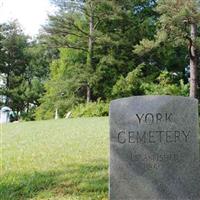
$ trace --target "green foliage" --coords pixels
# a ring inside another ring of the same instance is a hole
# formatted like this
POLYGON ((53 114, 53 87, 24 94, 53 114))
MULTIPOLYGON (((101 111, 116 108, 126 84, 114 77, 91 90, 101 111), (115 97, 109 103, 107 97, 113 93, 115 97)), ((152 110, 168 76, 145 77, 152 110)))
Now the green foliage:
MULTIPOLYGON (((186 68, 190 62, 190 66, 191 77, 197 77, 197 73, 195 69, 191 70, 191 68, 197 68, 197 62, 194 60, 198 60, 197 55, 200 48, 199 43, 199 30, 200 22, 199 24, 200 14, 199 10, 200 6, 200 2, 197 0, 187 0, 189 1, 181 0, 159 0, 155 9, 160 16, 159 16, 157 24, 157 31, 153 38, 143 38, 139 44, 135 45, 133 52, 140 56, 148 58, 155 65, 162 70, 166 69, 170 72, 175 73, 182 73, 182 77, 179 77, 179 83, 182 78, 186 84, 188 81, 188 75, 186 72, 186 68), (194 30, 195 34, 191 32, 196 26, 198 31, 194 30), (195 48, 194 52, 191 51, 195 48)), ((182 95, 182 92, 178 92, 178 88, 176 88, 182 84, 178 83, 177 85, 166 85, 168 89, 165 91, 157 86, 157 91, 160 91, 162 93, 176 94, 177 93, 182 95)), ((196 91, 197 85, 196 81, 194 85, 192 81, 190 83, 190 91, 196 91)), ((196 94, 189 93, 195 97, 196 94)), ((185 96, 188 92, 183 92, 185 96)), ((196 78, 192 78, 192 80, 196 80, 196 78)))
POLYGON ((135 45, 134 53, 135 53, 142 56, 143 55, 155 49, 156 48, 158 48, 160 44, 166 40, 167 36, 166 32, 162 31, 160 31, 159 34, 156 35, 154 40, 145 39, 147 38, 141 40, 139 45, 135 45))
POLYGON ((40 38, 38 38, 38 41, 35 41, 31 42, 25 50, 25 52, 29 59, 29 63, 26 70, 26 78, 29 79, 36 78, 41 81, 47 80, 45 79, 48 78, 49 74, 49 63, 51 62, 51 58, 52 56, 50 50, 46 46, 42 44, 42 42, 40 38))
POLYGON ((35 115, 35 119, 38 120, 42 120, 53 119, 55 115, 55 111, 52 107, 53 107, 51 101, 49 104, 51 107, 49 107, 47 103, 45 104, 41 104, 36 110, 35 115))
POLYGON ((24 121, 34 121, 35 119, 35 113, 36 107, 35 106, 30 108, 29 109, 29 110, 25 112, 24 111, 21 115, 21 119, 24 121))
POLYGON ((135 46, 135 48, 134 52, 140 55, 142 55, 151 51, 155 48, 159 47, 163 42, 166 43, 171 43, 172 47, 175 47, 186 46, 188 42, 187 39, 190 35, 188 27, 191 23, 194 23, 199 24, 200 16, 199 9, 200 5, 198 0, 187 0, 189 1, 181 0, 176 1, 174 0, 159 0, 157 5, 156 10, 160 15, 157 26, 157 32, 154 37, 154 40, 150 40, 146 38, 142 39, 140 42, 140 44, 135 46))
POLYGON ((4 77, 4 84, 0 88, 0 95, 4 95, 6 97, 6 101, 0 103, 10 107, 17 113, 21 113, 22 119, 33 120, 34 118, 34 110, 31 109, 39 105, 39 99, 43 95, 44 91, 44 82, 48 75, 48 61, 47 50, 40 44, 36 42, 29 42, 28 37, 24 34, 19 25, 17 21, 10 21, 12 22, 1 24, 0 27, 0 46, 1 44, 0 53, 1 60, 0 65, 0 71, 1 77, 4 77))
MULTIPOLYGON (((133 45, 137 44, 145 35, 151 39, 155 30, 155 24, 154 24, 156 12, 153 10, 156 4, 149 0, 141 1, 98 1, 100 0, 82 2, 78 1, 69 1, 62 0, 58 1, 53 1, 59 8, 58 14, 50 16, 48 26, 45 28, 48 33, 47 41, 57 46, 70 49, 71 53, 76 55, 76 51, 81 51, 86 59, 82 62, 76 61, 77 65, 76 69, 73 68, 74 71, 82 69, 81 73, 79 74, 82 80, 79 85, 82 89, 81 97, 86 99, 86 90, 83 88, 88 84, 92 92, 91 100, 95 101, 99 98, 108 99, 112 97, 112 93, 113 87, 121 76, 126 76, 130 72, 140 63, 132 53, 133 45), (93 25, 91 23, 91 17, 93 17, 93 25), (90 29, 91 25, 93 26, 92 33, 90 29), (138 30, 139 34, 134 30, 138 30)), ((67 70, 68 63, 65 61, 65 69, 67 70)), ((80 80, 80 78, 75 79, 80 80)))
POLYGON ((0 73, 5 75, 5 86, 1 88, 0 93, 0 95, 2 95, 6 96, 6 100, 5 104, 9 106, 14 110, 19 112, 23 110, 25 106, 24 100, 21 95, 24 91, 23 85, 24 81, 25 73, 28 62, 28 58, 25 53, 25 50, 28 45, 27 38, 23 33, 17 21, 13 21, 13 22, 2 24, 0 26, 0 39, 1 47, 0 51, 1 51, 0 73))
POLYGON ((84 73, 82 68, 80 62, 84 62, 85 58, 82 52, 78 51, 74 52, 70 49, 66 49, 62 48, 60 51, 60 58, 52 62, 50 66, 50 79, 45 83, 45 87, 46 93, 41 97, 40 102, 41 104, 36 111, 36 119, 48 119, 53 117, 56 109, 58 109, 58 113, 60 117, 64 117, 68 110, 71 110, 73 106, 77 105, 77 104, 82 102, 82 94, 85 88, 84 81, 85 77, 85 73, 84 73))
MULTIPOLYGON (((154 1, 150 0, 121 0, 117 1, 81 0, 50 0, 58 9, 54 14, 50 15, 44 30, 35 41, 29 42, 28 38, 24 35, 17 23, 5 24, 1 26, 0 41, 0 72, 7 75, 8 84, 0 88, 1 95, 8 96, 6 104, 10 106, 16 111, 23 113, 23 119, 48 119, 53 118, 57 109, 59 117, 64 117, 68 111, 74 110, 84 116, 100 116, 104 114, 100 107, 95 114, 95 109, 91 110, 95 105, 104 104, 97 99, 107 102, 114 98, 126 97, 134 95, 155 94, 188 95, 188 86, 189 74, 187 69, 188 65, 188 49, 186 43, 189 32, 189 25, 192 21, 199 25, 198 1, 194 0, 183 1, 165 0, 154 1), (94 103, 85 104, 89 100, 94 103)), ((196 47, 200 43, 197 36, 196 47)))
POLYGON ((112 95, 115 97, 126 97, 134 95, 138 95, 143 94, 143 90, 141 89, 142 79, 142 69, 143 65, 141 65, 139 66, 131 72, 128 73, 127 77, 124 78, 122 75, 119 80, 116 83, 113 88, 112 95))
POLYGON ((72 110, 72 116, 75 117, 95 117, 108 116, 109 112, 109 103, 106 103, 100 100, 96 101, 98 102, 91 102, 84 104, 80 104, 73 109, 72 110))
POLYGON ((148 95, 167 95, 184 96, 188 96, 189 90, 189 86, 188 84, 184 84, 183 80, 179 80, 181 81, 178 83, 174 83, 173 76, 172 74, 166 71, 164 71, 157 77, 156 81, 148 83, 143 83, 141 87, 143 88, 145 94, 148 95))

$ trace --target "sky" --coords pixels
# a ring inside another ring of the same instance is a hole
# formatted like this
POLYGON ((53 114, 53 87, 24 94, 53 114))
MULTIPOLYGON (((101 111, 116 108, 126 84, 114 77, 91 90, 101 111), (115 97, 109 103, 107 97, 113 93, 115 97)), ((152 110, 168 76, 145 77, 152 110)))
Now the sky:
POLYGON ((0 0, 0 23, 6 22, 12 20, 17 19, 21 25, 25 33, 31 36, 35 36, 38 32, 42 24, 45 24, 45 22, 47 18, 47 14, 51 12, 55 9, 50 5, 49 0, 0 0))

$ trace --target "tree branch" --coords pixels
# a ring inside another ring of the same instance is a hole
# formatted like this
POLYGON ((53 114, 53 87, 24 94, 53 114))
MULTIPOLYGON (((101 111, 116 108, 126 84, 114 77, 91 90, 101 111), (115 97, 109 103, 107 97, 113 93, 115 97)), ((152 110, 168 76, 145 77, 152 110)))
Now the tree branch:
POLYGON ((192 38, 188 36, 186 36, 186 38, 189 42, 188 49, 189 56, 192 60, 195 59, 195 55, 193 55, 192 50, 193 44, 194 46, 192 38))

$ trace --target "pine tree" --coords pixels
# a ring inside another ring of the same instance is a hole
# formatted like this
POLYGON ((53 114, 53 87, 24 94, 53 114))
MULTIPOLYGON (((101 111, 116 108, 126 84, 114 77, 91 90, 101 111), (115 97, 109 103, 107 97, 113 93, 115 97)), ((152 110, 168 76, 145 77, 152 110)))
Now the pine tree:
POLYGON ((200 8, 199 2, 196 0, 158 0, 157 11, 160 15, 158 26, 157 33, 154 38, 154 40, 143 39, 140 43, 140 45, 136 45, 135 49, 135 53, 142 55, 157 48, 162 44, 171 44, 175 48, 177 47, 188 46, 188 55, 190 62, 190 97, 198 98, 196 97, 198 96, 197 91, 198 87, 197 72, 198 59, 199 39, 197 32, 197 27, 199 26, 200 14, 199 10, 200 8))
POLYGON ((96 58, 95 49, 96 41, 99 35, 98 28, 101 21, 109 15, 109 12, 112 6, 112 3, 104 0, 102 1, 97 0, 77 1, 64 0, 62 1, 52 1, 60 8, 57 14, 53 16, 49 16, 49 25, 45 29, 50 35, 50 41, 58 47, 68 48, 76 50, 82 50, 86 55, 87 59, 85 65, 85 79, 82 83, 86 89, 86 101, 88 102, 91 100, 92 90, 96 76, 95 75, 96 71, 96 67, 95 56, 96 58))
POLYGON ((1 42, 2 47, 1 50, 1 55, 3 55, 3 59, 1 60, 0 67, 0 73, 5 75, 5 87, 1 88, 1 95, 5 95, 6 99, 5 105, 9 106, 14 110, 18 111, 18 112, 23 110, 24 106, 24 104, 22 96, 23 92, 23 88, 22 85, 25 78, 25 73, 28 62, 28 60, 25 54, 25 49, 27 46, 27 38, 23 33, 19 25, 16 21, 14 21, 7 24, 3 24, 0 26, 1 42))

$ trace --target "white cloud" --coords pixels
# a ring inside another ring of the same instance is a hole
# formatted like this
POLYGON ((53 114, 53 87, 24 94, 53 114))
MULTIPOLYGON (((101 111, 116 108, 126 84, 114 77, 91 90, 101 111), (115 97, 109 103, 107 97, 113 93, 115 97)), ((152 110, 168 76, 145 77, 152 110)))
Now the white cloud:
POLYGON ((25 33, 32 35, 37 34, 40 27, 40 25, 44 24, 47 18, 47 13, 52 12, 53 8, 50 4, 48 0, 0 0, 0 23, 8 21, 14 19, 18 19, 18 20, 22 26, 23 30, 24 28, 25 33))

